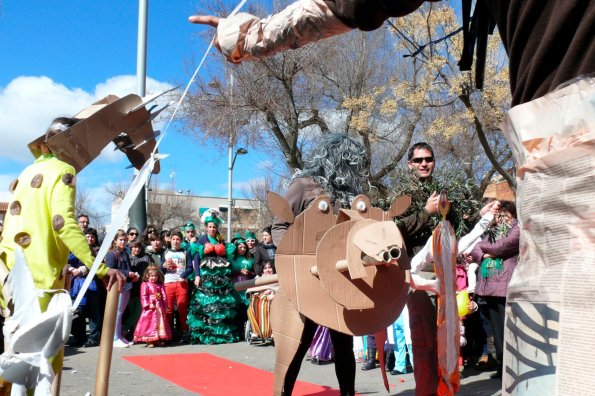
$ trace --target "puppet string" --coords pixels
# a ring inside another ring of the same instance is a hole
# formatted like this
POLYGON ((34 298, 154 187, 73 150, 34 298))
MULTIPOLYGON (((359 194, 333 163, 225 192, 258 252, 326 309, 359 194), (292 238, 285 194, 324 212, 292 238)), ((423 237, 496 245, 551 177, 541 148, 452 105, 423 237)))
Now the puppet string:
MULTIPOLYGON (((72 310, 76 310, 89 287, 92 280, 109 249, 119 227, 122 226, 130 208, 138 195, 140 191, 144 187, 156 161, 166 157, 162 155, 158 159, 156 153, 158 147, 163 139, 167 134, 168 129, 176 115, 198 73, 212 48, 215 40, 216 35, 211 41, 203 56, 176 105, 162 134, 156 142, 155 147, 150 157, 135 177, 129 188, 116 213, 112 222, 107 228, 107 232, 93 264, 73 304, 72 310)), ((242 0, 233 10, 229 17, 234 16, 243 6, 248 0, 242 0)))

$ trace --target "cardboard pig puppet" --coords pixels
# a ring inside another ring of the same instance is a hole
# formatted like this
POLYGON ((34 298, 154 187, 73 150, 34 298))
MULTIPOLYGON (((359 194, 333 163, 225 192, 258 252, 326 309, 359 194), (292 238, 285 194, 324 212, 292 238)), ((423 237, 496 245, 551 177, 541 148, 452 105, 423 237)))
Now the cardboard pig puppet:
MULTIPOLYGON (((297 375, 296 368, 290 365, 300 344, 306 318, 318 324, 348 335, 360 336, 377 333, 377 343, 383 345, 386 338, 385 328, 395 321, 406 303, 409 284, 406 278, 409 261, 402 236, 392 219, 406 210, 410 203, 409 196, 397 198, 386 212, 371 206, 368 197, 359 194, 353 201, 350 209, 340 209, 335 215, 329 197, 322 194, 312 202, 307 209, 295 217, 287 201, 277 194, 269 193, 269 202, 276 216, 289 224, 288 230, 278 245, 275 261, 280 289, 272 303, 270 319, 276 346, 275 380, 274 394, 284 394, 283 385, 287 375, 297 375)), ((386 373, 382 370, 385 385, 388 389, 386 373)))

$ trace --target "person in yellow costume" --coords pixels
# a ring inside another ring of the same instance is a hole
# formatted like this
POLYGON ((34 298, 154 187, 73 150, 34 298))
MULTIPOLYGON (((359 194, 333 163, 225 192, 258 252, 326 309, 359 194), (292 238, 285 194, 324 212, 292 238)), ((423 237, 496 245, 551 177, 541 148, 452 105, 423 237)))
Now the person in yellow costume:
MULTIPOLYGON (((10 315, 7 305, 10 297, 5 283, 7 272, 15 265, 15 252, 18 247, 22 249, 36 288, 42 290, 64 289, 64 279, 62 271, 71 252, 90 269, 94 260, 86 240, 74 216, 76 173, 73 166, 56 158, 46 143, 51 136, 65 131, 77 121, 74 119, 61 117, 54 120, 43 137, 35 141, 32 150, 37 157, 34 163, 27 167, 10 185, 9 189, 12 195, 4 223, 4 228, 0 241, 0 264, 2 295, 0 301, 4 315, 10 315)), ((122 284, 124 279, 121 273, 102 264, 96 274, 101 278, 108 279, 108 289, 116 282, 122 284)), ((42 312, 46 310, 52 294, 45 292, 39 300, 42 312)), ((63 356, 61 351, 54 359, 53 366, 56 373, 61 369, 63 356)))

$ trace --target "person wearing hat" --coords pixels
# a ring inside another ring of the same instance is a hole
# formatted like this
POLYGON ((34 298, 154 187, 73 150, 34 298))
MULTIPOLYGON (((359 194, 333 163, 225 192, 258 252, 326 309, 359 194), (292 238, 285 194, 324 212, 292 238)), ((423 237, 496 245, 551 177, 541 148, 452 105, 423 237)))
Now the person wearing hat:
POLYGON ((198 239, 196 235, 196 226, 190 221, 183 226, 184 233, 184 237, 183 241, 181 245, 182 249, 189 250, 191 254, 198 252, 198 245, 197 243, 198 239))
POLYGON ((210 344, 216 344, 236 342, 239 338, 239 331, 235 323, 234 319, 237 314, 238 299, 231 280, 231 265, 227 257, 236 249, 233 243, 225 243, 223 237, 219 232, 219 226, 223 223, 221 213, 215 209, 209 209, 202 215, 201 220, 206 229, 206 234, 201 236, 197 241, 200 258, 200 266, 198 275, 194 282, 196 288, 192 294, 187 321, 190 331, 190 339, 191 343, 210 344))
MULTIPOLYGON (((232 244, 236 247, 230 257, 232 282, 233 284, 254 278, 255 274, 253 268, 254 259, 248 248, 248 246, 245 238, 238 233, 237 232, 232 240, 232 244)), ((248 320, 247 311, 250 301, 245 292, 240 292, 236 294, 238 301, 238 307, 235 319, 236 325, 239 329, 243 328, 244 323, 248 320)), ((242 338, 244 334, 240 334, 240 338, 242 338)), ((248 231, 245 235, 249 235, 248 231)))
POLYGON ((248 230, 245 233, 245 238, 246 244, 251 255, 254 256, 256 248, 258 242, 256 238, 256 236, 252 231, 248 230))
MULTIPOLYGON (((0 267, 2 291, 1 306, 6 317, 13 314, 7 307, 10 298, 6 281, 9 270, 15 265, 15 255, 18 250, 22 250, 33 279, 35 287, 43 292, 39 299, 41 311, 46 311, 54 291, 64 289, 64 279, 62 272, 71 251, 89 270, 92 266, 94 258, 74 215, 76 172, 72 165, 56 158, 46 141, 55 135, 66 133, 76 120, 71 118, 61 117, 53 120, 44 136, 35 140, 30 146, 36 158, 35 162, 26 168, 10 185, 9 189, 12 194, 8 212, 5 219, 5 227, 0 242, 0 267)), ((109 268, 102 264, 97 271, 97 276, 108 280, 108 290, 115 283, 123 285, 126 279, 118 270, 109 268)), ((62 368, 63 350, 53 357, 53 368, 56 373, 62 368)))
POLYGON ((232 240, 232 242, 235 248, 230 258, 231 263, 232 279, 233 283, 244 281, 254 277, 253 266, 254 259, 248 248, 246 239, 237 232, 232 240))

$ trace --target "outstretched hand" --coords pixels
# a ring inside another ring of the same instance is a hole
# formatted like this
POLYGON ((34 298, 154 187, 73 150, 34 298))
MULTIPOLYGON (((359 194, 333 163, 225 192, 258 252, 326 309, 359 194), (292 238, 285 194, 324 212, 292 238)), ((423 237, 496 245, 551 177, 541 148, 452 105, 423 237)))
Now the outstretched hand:
MULTIPOLYGON (((207 25, 212 27, 217 28, 219 24, 220 18, 216 16, 208 15, 193 15, 188 18, 188 22, 195 24, 207 25)), ((214 45, 220 52, 221 50, 216 34, 213 42, 214 45)))
POLYGON ((194 15, 189 17, 189 22, 191 23, 208 25, 212 27, 217 27, 219 23, 219 17, 208 15, 194 15))

